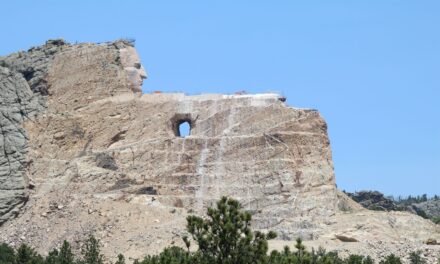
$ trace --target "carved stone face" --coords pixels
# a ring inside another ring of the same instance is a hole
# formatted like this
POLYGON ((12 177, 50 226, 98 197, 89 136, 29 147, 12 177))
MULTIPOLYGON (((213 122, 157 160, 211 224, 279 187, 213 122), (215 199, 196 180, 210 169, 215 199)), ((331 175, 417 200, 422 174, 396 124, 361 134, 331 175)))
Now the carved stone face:
POLYGON ((120 49, 120 55, 121 63, 127 75, 128 79, 131 84, 130 87, 135 92, 141 92, 141 88, 143 80, 147 78, 147 74, 145 70, 141 64, 139 57, 134 47, 128 46, 127 47, 120 49))

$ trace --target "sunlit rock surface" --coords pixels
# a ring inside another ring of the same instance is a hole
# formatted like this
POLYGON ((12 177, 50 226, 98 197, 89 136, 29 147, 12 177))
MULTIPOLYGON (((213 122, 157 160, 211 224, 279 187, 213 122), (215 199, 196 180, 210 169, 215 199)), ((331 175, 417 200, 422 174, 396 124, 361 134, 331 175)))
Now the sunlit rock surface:
POLYGON ((422 246, 425 240, 432 237, 439 240, 439 228, 419 217, 403 213, 390 214, 365 210, 337 191, 326 123, 316 110, 291 108, 285 104, 285 98, 275 94, 237 95, 208 94, 191 96, 163 93, 141 94, 141 84, 146 74, 131 43, 124 41, 100 44, 84 44, 72 45, 56 40, 31 50, 0 58, 1 67, 2 133, 0 160, 0 242, 15 244, 27 242, 43 253, 67 239, 76 245, 88 234, 92 233, 102 240, 105 255, 112 258, 119 252, 138 258, 148 253, 154 253, 173 242, 181 245, 181 236, 185 234, 185 217, 189 214, 201 214, 223 195, 239 199, 244 208, 253 214, 255 229, 277 231, 279 240, 271 244, 276 248, 299 236, 313 243, 346 252, 361 249, 377 257, 381 254, 377 248, 404 254, 406 249, 399 251, 397 245, 403 241, 409 251, 422 246), (191 127, 189 136, 180 137, 179 124, 187 121, 191 127), (347 237, 357 241, 350 243, 339 241, 337 237, 347 237), (24 57, 27 67, 21 65, 24 57))

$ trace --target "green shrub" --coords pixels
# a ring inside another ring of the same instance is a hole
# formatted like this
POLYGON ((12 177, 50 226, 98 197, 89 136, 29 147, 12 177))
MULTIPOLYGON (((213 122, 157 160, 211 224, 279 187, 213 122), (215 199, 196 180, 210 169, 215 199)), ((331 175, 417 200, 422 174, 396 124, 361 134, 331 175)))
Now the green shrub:
POLYGON ((43 264, 44 260, 42 256, 38 254, 35 250, 28 246, 24 244, 22 244, 17 250, 16 254, 15 255, 15 263, 18 264, 43 264))
POLYGON ((74 257, 70 244, 66 241, 64 241, 59 253, 58 259, 58 263, 61 264, 72 264, 76 261, 74 261, 74 257))
POLYGON ((125 264, 125 259, 124 255, 120 254, 117 256, 118 260, 114 263, 117 264, 125 264))
POLYGON ((100 242, 92 235, 91 234, 83 246, 81 251, 82 253, 82 258, 80 262, 77 264, 103 264, 103 256, 100 252, 100 242))
MULTIPOLYGON (((208 208, 207 219, 196 216, 189 216, 187 219, 187 230, 190 234, 193 240, 197 243, 199 252, 209 263, 216 264, 229 264, 238 263, 242 264, 253 263, 262 263, 267 256, 268 246, 267 240, 275 238, 276 234, 272 232, 265 234, 257 231, 253 232, 250 227, 251 225, 251 213, 242 211, 240 203, 235 200, 222 197, 215 208, 208 208)), ((186 237, 184 241, 188 248, 190 243, 186 237)))
MULTIPOLYGON (((370 256, 351 255, 346 258, 340 258, 336 252, 327 252, 322 248, 309 251, 298 237, 292 250, 287 246, 281 251, 273 251, 268 254, 268 240, 275 238, 276 234, 272 232, 264 233, 251 230, 251 217, 250 213, 243 211, 239 202, 235 200, 224 197, 216 204, 216 208, 208 208, 207 217, 188 216, 187 220, 187 228, 190 238, 186 237, 182 238, 187 248, 174 246, 165 248, 160 254, 145 257, 142 261, 135 260, 132 264, 373 264, 374 262, 370 256), (195 242, 197 246, 197 251, 190 251, 191 242, 195 242)), ((100 241, 91 235, 87 239, 82 246, 81 254, 79 258, 75 256, 69 243, 65 241, 59 249, 54 249, 44 258, 38 254, 30 247, 23 244, 16 250, 5 244, 0 244, 0 264, 104 264, 104 259, 100 249, 100 241)), ((413 252, 408 257, 411 264, 425 264, 426 260, 421 257, 420 252, 413 252)), ((379 262, 379 264, 402 264, 401 259, 392 254, 379 262)), ((126 264, 124 255, 118 254, 116 264, 126 264)))
POLYGON ((58 264, 59 253, 58 249, 53 249, 53 250, 49 252, 45 259, 45 263, 48 264, 58 264))
POLYGON ((15 259, 15 252, 13 248, 4 243, 3 243, 1 244, 0 245, 0 264, 10 264, 14 263, 15 259))
POLYGON ((429 218, 425 211, 424 211, 420 209, 416 210, 417 215, 423 217, 421 218, 429 219, 429 218))
POLYGON ((427 263, 425 259, 421 256, 421 252, 419 251, 415 252, 411 252, 409 256, 410 264, 425 264, 427 263))
POLYGON ((402 263, 399 257, 398 257, 393 254, 389 255, 383 260, 378 263, 380 264, 402 264, 402 263))
POLYGON ((75 263, 74 256, 70 244, 66 241, 64 241, 60 249, 55 249, 51 250, 45 260, 45 264, 73 264, 75 263))
POLYGON ((174 246, 172 247, 166 248, 158 255, 145 257, 141 263, 136 261, 132 264, 190 264, 210 264, 206 258, 201 255, 197 252, 193 253, 190 253, 179 247, 174 246))
POLYGON ((372 264, 375 262, 369 257, 367 257, 359 255, 350 255, 345 261, 346 264, 372 264))

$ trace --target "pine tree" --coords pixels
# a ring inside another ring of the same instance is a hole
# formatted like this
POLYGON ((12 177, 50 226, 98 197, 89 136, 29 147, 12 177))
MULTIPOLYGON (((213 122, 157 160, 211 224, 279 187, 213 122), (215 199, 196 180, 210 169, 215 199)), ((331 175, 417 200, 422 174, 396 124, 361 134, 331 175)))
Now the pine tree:
POLYGON ((356 255, 352 254, 354 255, 349 255, 349 256, 344 262, 344 264, 373 264, 374 262, 372 258, 368 256, 367 257, 360 255, 356 255))
POLYGON ((120 254, 117 256, 118 260, 114 263, 117 264, 125 264, 125 259, 124 255, 120 254))
POLYGON ((85 264, 103 264, 103 256, 100 252, 100 242, 92 235, 90 235, 88 239, 83 246, 82 251, 83 258, 81 262, 85 264))
POLYGON ((13 248, 8 245, 4 243, 3 243, 1 244, 0 245, 0 264, 13 264, 15 259, 15 253, 13 248))
POLYGON ((58 264, 59 253, 58 249, 53 249, 53 250, 49 252, 45 259, 45 264, 58 264))
POLYGON ((378 263, 381 264, 402 264, 401 260, 399 259, 401 258, 399 258, 393 254, 392 254, 390 255, 389 255, 383 260, 378 263))
POLYGON ((364 264, 374 264, 374 260, 369 256, 368 256, 364 258, 363 263, 364 264))
POLYGON ((58 258, 58 264, 72 264, 76 261, 74 261, 74 256, 70 245, 65 239, 60 249, 59 255, 58 258))
POLYGON ((421 256, 421 252, 417 251, 419 252, 411 252, 409 256, 410 264, 426 264, 426 260, 421 256))
POLYGON ((44 263, 43 257, 41 255, 37 254, 35 250, 28 246, 24 244, 22 244, 17 250, 15 261, 16 264, 40 264, 44 263))
POLYGON ((187 219, 187 229, 193 239, 198 245, 200 253, 212 264, 233 264, 238 263, 242 264, 253 263, 257 264, 262 262, 267 258, 268 244, 267 240, 275 238, 276 234, 272 232, 265 234, 258 232, 252 232, 250 227, 251 219, 251 214, 248 212, 242 212, 240 203, 233 199, 222 197, 217 204, 217 208, 208 208, 207 219, 195 216, 189 216, 187 219))
POLYGON ((305 246, 302 242, 302 240, 301 238, 297 238, 295 246, 296 250, 297 250, 295 254, 296 255, 299 262, 300 263, 309 263, 310 260, 311 262, 311 257, 307 251, 306 250, 305 246))

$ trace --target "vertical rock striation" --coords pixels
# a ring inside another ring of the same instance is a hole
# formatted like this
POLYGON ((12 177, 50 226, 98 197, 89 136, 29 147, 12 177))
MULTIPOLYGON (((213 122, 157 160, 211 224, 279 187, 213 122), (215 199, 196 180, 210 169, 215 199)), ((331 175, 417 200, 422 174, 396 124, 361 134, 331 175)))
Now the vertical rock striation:
POLYGON ((189 96, 182 94, 141 94, 141 84, 146 74, 132 45, 123 41, 98 45, 90 44, 69 45, 59 39, 38 47, 2 58, 2 64, 8 66, 2 70, 3 111, 2 126, 3 143, 2 170, 2 220, 6 220, 23 204, 29 193, 33 205, 50 193, 57 191, 78 196, 74 191, 66 189, 73 183, 84 186, 88 181, 96 182, 80 191, 88 194, 120 192, 127 196, 140 197, 154 194, 155 200, 165 207, 183 208, 201 213, 223 195, 238 198, 247 209, 253 212, 256 227, 260 229, 275 229, 287 240, 299 235, 312 239, 321 220, 334 214, 336 205, 335 185, 330 147, 324 121, 315 110, 287 108, 282 97, 275 94, 247 95, 211 95, 189 96), (190 136, 183 138, 179 136, 179 124, 186 121, 192 126, 190 136), (125 181, 123 189, 114 188, 115 182, 125 181), (94 170, 101 170, 98 179, 92 176, 94 170), (35 188, 31 190, 27 188, 29 184, 35 188))
MULTIPOLYGON (((49 94, 57 91, 48 91, 51 84, 47 78, 56 54, 67 53, 72 49, 82 50, 75 46, 70 45, 61 40, 48 40, 44 46, 31 48, 26 52, 18 52, 5 57, 0 57, 0 147, 0 225, 8 219, 16 215, 19 209, 26 201, 28 197, 27 187, 33 188, 32 176, 27 173, 29 165, 28 152, 28 137, 23 125, 24 121, 34 122, 39 113, 46 112, 49 94)), ((133 53, 133 48, 125 42, 116 42, 102 46, 113 53, 115 64, 120 65, 118 50, 123 49, 131 58, 124 60, 125 64, 138 62, 138 58, 133 53)), ((65 74, 71 73, 66 69, 78 70, 77 68, 71 67, 69 61, 65 59, 63 63, 65 74)), ((127 80, 119 86, 125 87, 131 80, 127 80)), ((136 79, 138 86, 140 81, 145 77, 145 71, 140 80, 136 79)), ((75 98, 68 105, 75 107, 75 98)), ((75 87, 68 87, 72 88, 71 92, 79 92, 75 87)), ((116 66, 116 74, 120 66, 116 66)), ((104 59, 99 62, 104 63, 104 59)))
POLYGON ((282 240, 291 240, 299 236, 309 240, 329 242, 335 238, 356 236, 357 241, 372 237, 372 229, 389 234, 384 241, 392 241, 399 238, 401 230, 420 239, 435 233, 433 227, 419 219, 399 216, 395 220, 384 214, 371 215, 373 221, 365 220, 365 212, 358 209, 350 215, 342 215, 338 207, 348 211, 356 207, 337 193, 330 145, 326 123, 316 110, 291 108, 285 104, 285 99, 276 94, 238 95, 209 94, 190 96, 179 93, 164 93, 141 94, 141 85, 146 73, 132 44, 126 41, 98 44, 87 43, 70 45, 56 39, 43 46, 0 58, 1 126, 0 151, 0 225, 0 242, 15 244, 25 242, 44 252, 56 246, 63 240, 79 241, 91 233, 102 239, 104 252, 108 257, 120 252, 135 258, 159 250, 173 242, 180 243, 187 214, 202 213, 223 195, 238 199, 253 215, 253 226, 260 230, 275 230, 282 240), (398 219, 407 219, 425 227, 424 233, 400 223, 398 219), (178 127, 186 121, 190 124, 190 135, 182 138, 178 127), (366 221, 360 226, 356 223, 366 221))
POLYGON ((61 40, 57 41, 48 41, 44 46, 30 49, 28 52, 20 52, 0 59, 0 137, 0 225, 5 221, 18 213, 18 209, 27 201, 26 186, 31 184, 26 176, 27 161, 26 157, 27 151, 27 135, 21 124, 26 120, 31 120, 40 112, 44 110, 46 105, 45 98, 48 92, 48 89, 46 77, 49 66, 54 54, 59 51, 65 43, 61 40))

